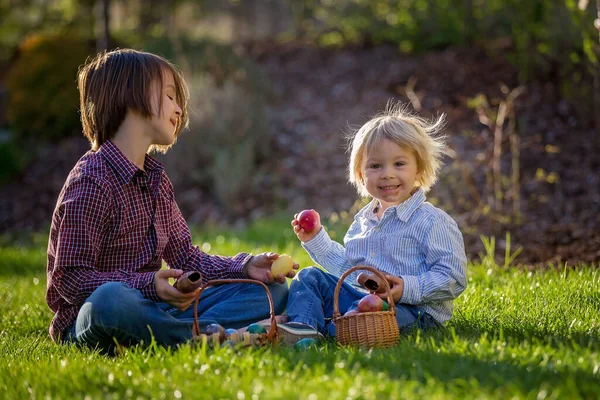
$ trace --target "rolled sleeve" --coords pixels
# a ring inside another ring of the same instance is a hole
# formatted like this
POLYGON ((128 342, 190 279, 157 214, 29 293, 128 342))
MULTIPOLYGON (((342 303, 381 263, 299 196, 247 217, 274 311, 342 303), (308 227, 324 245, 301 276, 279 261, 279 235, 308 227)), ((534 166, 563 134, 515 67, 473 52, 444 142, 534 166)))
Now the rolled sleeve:
POLYGON ((233 257, 229 257, 216 255, 210 255, 201 251, 197 246, 191 246, 191 256, 186 264, 183 268, 185 270, 195 270, 201 273, 203 282, 216 279, 243 279, 247 277, 243 274, 243 269, 246 264, 253 256, 247 253, 239 253, 233 257))
POLYGON ((242 279, 247 278, 242 271, 244 267, 252 258, 251 254, 244 253, 240 253, 232 258, 232 263, 228 274, 230 278, 235 279, 242 279))
POLYGON ((416 276, 400 276, 403 280, 403 291, 400 303, 413 305, 420 304, 422 299, 422 291, 420 287, 419 278, 416 276))
POLYGON ((132 281, 132 287, 138 288, 144 297, 155 302, 163 301, 159 297, 156 291, 156 287, 154 283, 154 279, 156 272, 146 272, 144 273, 136 274, 135 278, 132 281))

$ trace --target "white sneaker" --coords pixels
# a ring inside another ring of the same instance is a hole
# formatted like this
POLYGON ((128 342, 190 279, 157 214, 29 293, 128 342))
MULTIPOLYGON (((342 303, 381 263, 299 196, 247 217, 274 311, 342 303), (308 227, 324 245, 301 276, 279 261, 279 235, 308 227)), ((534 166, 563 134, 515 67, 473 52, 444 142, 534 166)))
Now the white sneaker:
POLYGON ((290 322, 277 325, 279 335, 279 339, 280 343, 291 346, 295 345, 297 341, 306 338, 312 338, 318 340, 323 340, 324 336, 315 329, 309 325, 301 323, 295 322, 290 322))

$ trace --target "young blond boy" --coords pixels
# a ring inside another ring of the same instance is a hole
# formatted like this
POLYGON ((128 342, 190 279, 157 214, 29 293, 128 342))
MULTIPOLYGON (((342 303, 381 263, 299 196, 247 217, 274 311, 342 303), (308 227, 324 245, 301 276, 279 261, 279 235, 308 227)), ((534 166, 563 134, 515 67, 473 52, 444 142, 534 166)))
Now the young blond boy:
MULTIPOLYGON (((467 262, 462 235, 455 222, 448 214, 426 201, 425 194, 436 181, 444 143, 438 132, 444 122, 440 119, 431 123, 409 113, 402 106, 390 106, 387 111, 366 122, 353 136, 349 166, 349 179, 362 197, 369 197, 373 200, 356 214, 353 222, 345 236, 343 245, 332 240, 319 222, 314 230, 306 233, 294 218, 292 224, 294 231, 313 260, 328 272, 312 266, 301 270, 291 284, 287 310, 289 318, 288 329, 294 331, 298 337, 335 336, 335 326, 332 322, 334 290, 341 275, 350 268, 359 265, 372 266, 384 273, 389 283, 396 310, 396 319, 401 330, 412 328, 427 328, 442 325, 451 318, 454 299, 463 292, 467 284, 466 271, 467 262)), ((351 274, 342 285, 339 298, 339 309, 341 313, 356 309, 358 302, 368 293, 356 283, 356 274, 351 274)), ((387 301, 386 292, 381 295, 387 301)))

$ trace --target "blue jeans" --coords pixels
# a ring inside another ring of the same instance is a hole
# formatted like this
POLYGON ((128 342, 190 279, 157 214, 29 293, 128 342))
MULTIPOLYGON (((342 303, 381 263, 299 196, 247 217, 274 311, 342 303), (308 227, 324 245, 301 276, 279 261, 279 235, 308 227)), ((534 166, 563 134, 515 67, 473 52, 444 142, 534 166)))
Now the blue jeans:
MULTIPOLYGON (((299 271, 290 286, 287 310, 289 321, 297 322, 309 325, 316 328, 323 335, 335 336, 335 326, 332 322, 335 289, 339 278, 316 267, 308 267, 299 271)), ((398 327, 402 330, 417 328, 424 329, 440 326, 433 317, 418 307, 404 304, 395 304, 398 327)), ((358 302, 369 292, 359 290, 354 286, 344 281, 341 286, 338 301, 339 310, 342 315, 349 310, 356 309, 358 302)))
MULTIPOLYGON (((194 318, 193 303, 187 310, 181 311, 166 303, 157 303, 145 298, 139 291, 119 282, 110 282, 98 287, 86 300, 79 312, 75 323, 66 333, 64 342, 82 344, 97 348, 106 353, 114 353, 117 343, 128 346, 143 343, 148 344, 153 336, 158 344, 170 347, 188 341, 192 338, 192 327, 194 318)), ((262 285, 243 284, 228 284, 210 287, 203 291, 198 306, 198 316, 200 327, 216 322, 225 328, 239 328, 266 318, 270 317, 270 308, 267 296, 262 285)), ((284 312, 288 294, 288 288, 286 284, 275 283, 268 286, 274 302, 275 314, 284 312)))

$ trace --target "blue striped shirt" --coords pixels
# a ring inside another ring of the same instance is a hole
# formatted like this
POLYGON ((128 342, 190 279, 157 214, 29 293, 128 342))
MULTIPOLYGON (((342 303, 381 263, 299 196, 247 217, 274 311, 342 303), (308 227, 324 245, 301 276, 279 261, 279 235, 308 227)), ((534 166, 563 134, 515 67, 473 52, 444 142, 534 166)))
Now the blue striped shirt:
MULTIPOLYGON (((350 268, 357 265, 368 265, 376 268, 384 273, 401 277, 404 282, 404 291, 399 303, 419 306, 439 322, 444 323, 451 318, 453 306, 452 301, 463 292, 467 285, 466 270, 467 262, 462 235, 456 223, 447 213, 425 201, 425 193, 420 189, 408 199, 399 205, 386 209, 380 221, 374 211, 378 203, 375 199, 357 213, 344 239, 345 247, 331 239, 324 228, 311 240, 302 244, 313 260, 332 274, 339 277, 350 268)), ((357 285, 356 280, 357 273, 353 273, 347 278, 347 282, 357 285)))

